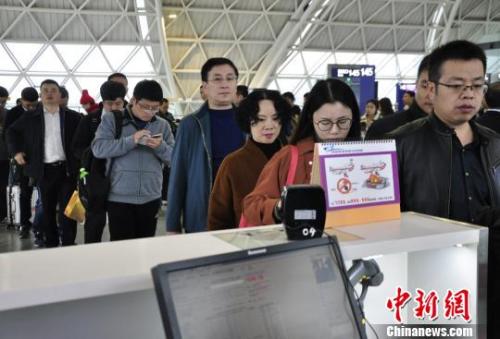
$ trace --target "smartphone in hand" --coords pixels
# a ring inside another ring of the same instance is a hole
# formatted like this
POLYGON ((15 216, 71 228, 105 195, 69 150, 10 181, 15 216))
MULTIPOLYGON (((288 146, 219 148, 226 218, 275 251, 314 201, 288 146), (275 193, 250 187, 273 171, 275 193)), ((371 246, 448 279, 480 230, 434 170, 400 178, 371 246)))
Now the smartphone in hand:
POLYGON ((162 133, 158 133, 158 134, 151 135, 151 138, 162 138, 162 133))

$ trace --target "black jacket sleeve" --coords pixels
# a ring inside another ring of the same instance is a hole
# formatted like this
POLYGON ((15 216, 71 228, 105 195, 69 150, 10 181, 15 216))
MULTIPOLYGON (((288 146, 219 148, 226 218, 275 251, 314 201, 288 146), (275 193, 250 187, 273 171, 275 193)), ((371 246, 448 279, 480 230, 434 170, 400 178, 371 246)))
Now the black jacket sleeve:
POLYGON ((13 156, 20 152, 27 152, 24 148, 24 132, 27 126, 29 112, 25 112, 24 114, 8 127, 6 125, 6 138, 7 148, 10 155, 13 156))
POLYGON ((6 110, 3 125, 3 130, 2 137, 6 143, 6 138, 7 130, 15 121, 19 114, 17 106, 7 111, 6 110))
POLYGON ((72 151, 75 156, 78 160, 81 160, 82 155, 85 149, 89 147, 92 141, 93 137, 90 126, 90 120, 89 116, 84 116, 79 123, 72 141, 72 151))

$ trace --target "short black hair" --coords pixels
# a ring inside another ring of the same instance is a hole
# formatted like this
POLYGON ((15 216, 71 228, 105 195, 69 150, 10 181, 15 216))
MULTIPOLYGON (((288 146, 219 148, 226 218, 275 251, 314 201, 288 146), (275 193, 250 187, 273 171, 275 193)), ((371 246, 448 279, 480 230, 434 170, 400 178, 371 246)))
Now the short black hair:
POLYGON ((488 108, 493 108, 497 109, 500 108, 500 81, 490 84, 488 90, 485 95, 485 99, 486 103, 488 106, 488 108))
POLYGON ((166 103, 170 103, 169 102, 168 98, 162 98, 162 101, 161 99, 160 104, 166 103))
POLYGON ((238 85, 237 88, 237 94, 243 96, 241 97, 245 98, 249 95, 249 91, 248 86, 244 85, 238 85))
POLYGON ((108 76, 107 80, 109 81, 114 78, 117 77, 123 78, 127 80, 128 80, 125 74, 119 72, 115 72, 108 76))
POLYGON ((0 97, 8 97, 9 95, 9 94, 8 90, 4 87, 0 86, 0 97))
POLYGON ((46 79, 42 81, 40 85, 40 90, 43 86, 44 85, 48 84, 57 86, 57 87, 60 92, 60 87, 58 83, 55 80, 51 79, 46 79))
POLYGON ((295 144, 299 141, 315 135, 315 130, 313 124, 313 114, 325 104, 340 102, 352 111, 352 124, 345 140, 361 140, 360 113, 358 104, 354 93, 350 87, 344 82, 338 79, 328 79, 326 80, 320 80, 316 83, 308 94, 307 98, 304 105, 297 128, 290 142, 291 144, 295 144))
POLYGON ((468 61, 476 59, 480 60, 483 66, 484 73, 486 71, 486 56, 484 51, 478 45, 466 40, 456 40, 448 43, 437 48, 431 52, 429 63, 430 63, 429 70, 429 80, 435 83, 439 82, 441 75, 441 70, 442 66, 446 61, 453 60, 457 60, 468 61))
POLYGON ((407 90, 403 92, 405 93, 403 94, 407 94, 410 95, 413 99, 415 96, 415 92, 411 90, 407 90))
POLYGON ((114 81, 108 80, 101 85, 100 90, 101 99, 104 101, 105 100, 111 100, 113 101, 119 98, 124 99, 126 94, 126 88, 120 83, 114 81))
POLYGON ((142 99, 159 102, 163 99, 163 91, 160 85, 157 81, 153 80, 141 80, 135 87, 133 93, 133 97, 138 101, 142 99))
POLYGON ((69 94, 67 90, 64 86, 60 86, 59 88, 60 88, 61 95, 61 99, 64 99, 69 97, 69 94))
POLYGON ((424 71, 429 71, 430 61, 430 55, 426 55, 421 61, 418 68, 417 78, 419 78, 424 71))
POLYGON ((258 120, 259 102, 263 100, 271 100, 273 104, 282 126, 287 126, 291 118, 291 107, 277 90, 258 89, 249 94, 246 98, 242 100, 236 110, 236 120, 241 130, 246 133, 250 133, 251 124, 258 120))
POLYGON ((33 102, 38 101, 39 97, 39 95, 36 89, 32 87, 25 87, 21 92, 21 99, 25 100, 29 102, 33 102))
POLYGON ((295 97, 293 93, 291 92, 286 92, 281 95, 285 98, 291 99, 290 100, 293 102, 295 102, 295 97))
POLYGON ((201 78, 203 82, 207 82, 208 78, 208 74, 211 69, 216 66, 223 65, 228 65, 232 67, 235 73, 236 77, 240 76, 238 70, 232 61, 226 58, 220 57, 216 57, 218 58, 211 58, 207 60, 204 64, 201 69, 201 78))

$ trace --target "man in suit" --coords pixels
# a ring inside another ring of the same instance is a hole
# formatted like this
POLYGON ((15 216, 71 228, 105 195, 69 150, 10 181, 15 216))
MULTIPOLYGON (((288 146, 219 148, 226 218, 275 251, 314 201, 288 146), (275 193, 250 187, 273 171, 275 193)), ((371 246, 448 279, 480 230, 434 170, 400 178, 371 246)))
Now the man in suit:
POLYGON ((59 85, 53 80, 47 79, 42 82, 40 87, 41 97, 41 104, 34 110, 29 111, 24 114, 12 124, 7 132, 7 146, 18 165, 23 166, 24 174, 39 186, 43 209, 42 231, 46 247, 74 245, 76 236, 76 222, 64 216, 64 210, 76 186, 76 180, 78 164, 71 150, 71 142, 81 117, 78 113, 62 109, 59 104, 61 95, 59 85), (59 215, 56 219, 57 204, 59 207, 59 215), (59 220, 59 226, 55 220, 59 220))

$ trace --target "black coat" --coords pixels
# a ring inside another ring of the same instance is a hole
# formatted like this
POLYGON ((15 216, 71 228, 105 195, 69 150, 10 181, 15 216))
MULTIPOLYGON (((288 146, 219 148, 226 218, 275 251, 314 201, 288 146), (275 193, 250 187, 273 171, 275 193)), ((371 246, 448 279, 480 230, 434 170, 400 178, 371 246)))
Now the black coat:
MULTIPOLYGON (((452 149, 452 133, 441 128, 436 116, 432 115, 409 123, 388 134, 387 137, 396 139, 397 148, 401 201, 401 210, 406 211, 412 211, 446 218, 450 217, 450 197, 452 149)), ((493 131, 471 121, 470 123, 475 133, 479 137, 481 162, 490 194, 490 205, 483 212, 490 215, 497 215, 500 199, 500 136, 493 131)), ((476 215, 476 223, 483 224, 486 216, 476 215)))
POLYGON ((82 118, 80 121, 72 141, 72 150, 76 158, 80 160, 84 151, 91 145, 91 143, 95 136, 96 131, 101 121, 102 111, 102 107, 98 110, 90 113, 82 118))
POLYGON ((2 108, 0 108, 0 136, 1 134, 0 141, 0 161, 6 161, 9 159, 6 145, 4 136, 5 132, 5 123, 6 115, 8 111, 2 108))
POLYGON ((365 140, 369 140, 382 139, 386 133, 388 133, 408 123, 428 115, 414 102, 408 110, 397 113, 374 121, 366 133, 365 140))
MULTIPOLYGON (((26 112, 22 106, 23 105, 18 105, 7 111, 5 118, 4 125, 5 131, 18 119, 26 112)), ((4 132, 4 139, 6 135, 4 132)))
MULTIPOLYGON (((6 136, 7 146, 10 154, 14 155, 23 151, 26 155, 25 159, 27 163, 24 167, 24 174, 37 180, 43 178, 44 160, 44 150, 45 130, 43 106, 39 104, 35 110, 26 112, 19 118, 8 128, 6 136)), ((79 166, 78 162, 71 150, 71 143, 81 117, 81 115, 75 112, 61 109, 60 111, 62 140, 66 159, 67 174, 72 177, 76 178, 79 166)))
MULTIPOLYGON (((8 128, 27 111, 21 106, 23 105, 16 105, 16 106, 12 108, 6 112, 4 121, 3 125, 2 138, 4 141, 6 145, 7 151, 8 151, 6 139, 6 136, 8 128)), ((10 157, 14 157, 14 154, 8 152, 10 157)))
POLYGON ((498 133, 500 133, 500 109, 497 109, 493 110, 487 110, 476 120, 478 123, 491 129, 498 133))

